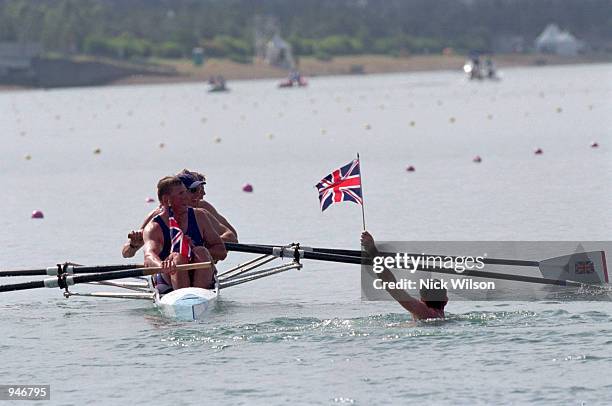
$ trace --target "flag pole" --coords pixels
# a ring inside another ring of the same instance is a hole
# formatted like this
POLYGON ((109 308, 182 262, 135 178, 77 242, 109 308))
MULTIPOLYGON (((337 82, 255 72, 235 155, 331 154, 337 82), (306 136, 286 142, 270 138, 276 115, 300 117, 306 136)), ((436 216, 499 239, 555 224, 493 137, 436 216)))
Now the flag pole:
POLYGON ((357 154, 357 158, 359 166, 359 172, 361 189, 362 199, 361 209, 362 213, 363 231, 366 231, 365 217, 364 204, 365 198, 364 200, 363 185, 362 177, 361 173, 362 173, 361 167, 360 156, 358 152, 357 154))

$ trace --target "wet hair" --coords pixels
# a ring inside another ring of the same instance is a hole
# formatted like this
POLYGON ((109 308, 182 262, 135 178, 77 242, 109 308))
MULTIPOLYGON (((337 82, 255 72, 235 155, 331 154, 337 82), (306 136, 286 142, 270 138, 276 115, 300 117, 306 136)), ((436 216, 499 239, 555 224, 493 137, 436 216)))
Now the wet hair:
MULTIPOLYGON (((438 289, 434 288, 428 288, 422 287, 420 291, 421 300, 429 307, 435 309, 443 310, 448 301, 447 293, 447 289, 443 288, 438 289)), ((441 282, 437 279, 434 279, 435 282, 441 282)))
POLYGON ((182 185, 182 181, 178 177, 174 176, 166 176, 159 180, 157 186, 157 192, 158 198, 161 203, 162 199, 162 196, 166 195, 170 193, 173 187, 177 186, 182 185))
POLYGON ((206 181, 205 175, 202 174, 198 172, 192 171, 187 169, 183 169, 182 171, 177 174, 177 175, 186 174, 190 174, 196 177, 198 181, 206 181))

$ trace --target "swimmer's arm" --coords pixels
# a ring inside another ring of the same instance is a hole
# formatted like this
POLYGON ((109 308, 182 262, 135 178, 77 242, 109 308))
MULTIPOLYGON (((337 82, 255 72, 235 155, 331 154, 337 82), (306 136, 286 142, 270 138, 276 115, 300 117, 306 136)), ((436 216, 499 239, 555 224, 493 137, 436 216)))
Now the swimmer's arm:
MULTIPOLYGON (((415 318, 420 319, 426 305, 419 300, 414 298, 406 290, 392 289, 385 283, 385 289, 398 303, 412 314, 415 318)), ((370 259, 381 255, 376 246, 373 237, 367 232, 362 233, 362 245, 365 250, 370 259)), ((396 283, 397 280, 391 271, 383 265, 383 271, 374 276, 385 282, 396 283)))

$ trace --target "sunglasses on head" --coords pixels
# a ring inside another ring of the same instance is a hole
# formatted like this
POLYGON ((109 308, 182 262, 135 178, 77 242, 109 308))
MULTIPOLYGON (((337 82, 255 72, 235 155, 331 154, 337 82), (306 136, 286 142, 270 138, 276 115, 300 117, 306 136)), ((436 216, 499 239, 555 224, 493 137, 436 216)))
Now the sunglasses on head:
POLYGON ((203 189, 203 186, 207 183, 202 183, 201 185, 194 188, 190 188, 188 189, 190 193, 197 193, 202 187, 203 189))

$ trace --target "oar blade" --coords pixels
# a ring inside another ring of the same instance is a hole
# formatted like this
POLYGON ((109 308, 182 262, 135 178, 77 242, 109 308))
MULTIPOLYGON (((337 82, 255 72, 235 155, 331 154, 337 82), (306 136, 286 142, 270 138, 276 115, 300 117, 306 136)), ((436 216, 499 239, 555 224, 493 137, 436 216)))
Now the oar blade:
POLYGON ((609 283, 609 278, 604 251, 590 251, 552 258, 540 261, 539 268, 544 278, 552 279, 565 280, 588 284, 598 284, 609 283))

